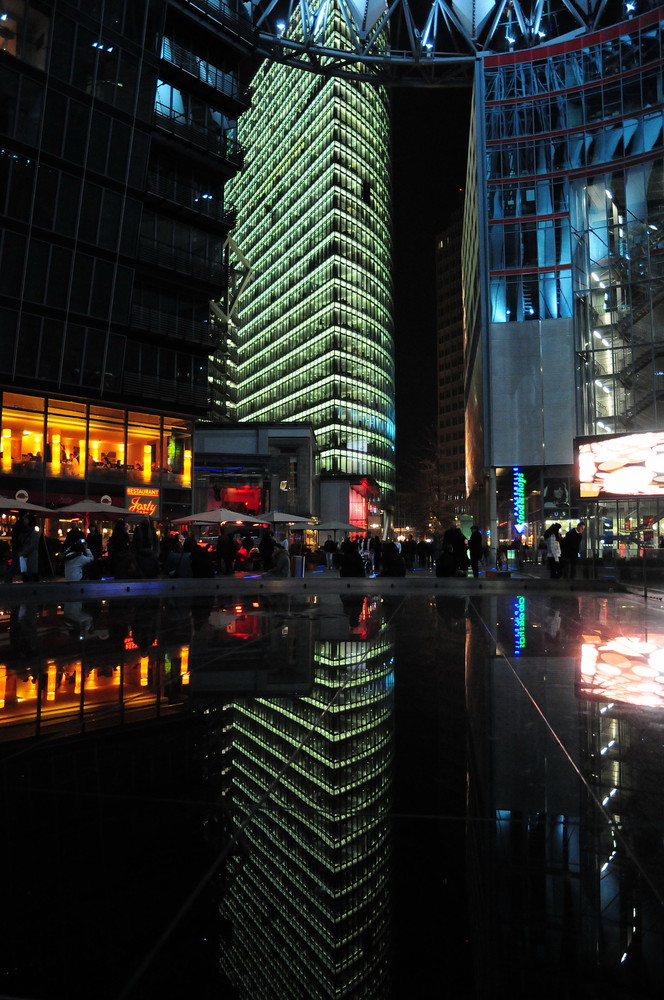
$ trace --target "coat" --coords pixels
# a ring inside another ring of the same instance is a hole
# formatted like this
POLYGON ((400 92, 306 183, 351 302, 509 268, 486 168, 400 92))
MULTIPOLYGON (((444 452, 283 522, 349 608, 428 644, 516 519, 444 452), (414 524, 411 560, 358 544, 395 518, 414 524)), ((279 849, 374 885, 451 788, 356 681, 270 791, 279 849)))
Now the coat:
POLYGON ((82 578, 84 566, 93 561, 94 557, 88 547, 70 558, 65 557, 64 569, 66 581, 80 581, 82 578))

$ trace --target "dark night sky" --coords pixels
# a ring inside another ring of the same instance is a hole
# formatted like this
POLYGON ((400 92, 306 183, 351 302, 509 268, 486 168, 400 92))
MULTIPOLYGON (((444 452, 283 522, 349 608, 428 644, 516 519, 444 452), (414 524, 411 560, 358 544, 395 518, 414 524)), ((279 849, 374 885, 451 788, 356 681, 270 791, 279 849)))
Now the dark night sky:
POLYGON ((470 91, 455 89, 401 89, 394 90, 394 217, 397 464, 398 474, 408 470, 410 457, 422 445, 424 426, 435 427, 436 397, 435 238, 445 226, 465 184, 470 91))

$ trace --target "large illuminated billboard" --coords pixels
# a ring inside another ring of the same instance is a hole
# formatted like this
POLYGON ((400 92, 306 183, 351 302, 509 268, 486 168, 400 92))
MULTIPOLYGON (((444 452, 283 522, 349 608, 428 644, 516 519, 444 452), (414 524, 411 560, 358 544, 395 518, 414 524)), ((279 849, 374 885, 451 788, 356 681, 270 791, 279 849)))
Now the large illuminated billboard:
POLYGON ((626 435, 577 439, 580 498, 594 498, 648 496, 664 496, 664 432, 648 432, 626 435))

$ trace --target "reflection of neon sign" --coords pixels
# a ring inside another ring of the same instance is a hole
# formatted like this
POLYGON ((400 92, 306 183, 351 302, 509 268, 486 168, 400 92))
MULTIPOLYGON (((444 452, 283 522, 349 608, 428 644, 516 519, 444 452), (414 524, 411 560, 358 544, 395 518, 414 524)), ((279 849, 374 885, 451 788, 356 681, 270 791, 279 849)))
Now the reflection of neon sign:
POLYGON ((519 596, 515 599, 514 606, 514 655, 518 657, 526 645, 525 626, 525 614, 526 600, 524 596, 519 596))
POLYGON ((518 467, 513 467, 513 506, 514 520, 517 527, 525 524, 526 520, 525 485, 525 477, 518 467))

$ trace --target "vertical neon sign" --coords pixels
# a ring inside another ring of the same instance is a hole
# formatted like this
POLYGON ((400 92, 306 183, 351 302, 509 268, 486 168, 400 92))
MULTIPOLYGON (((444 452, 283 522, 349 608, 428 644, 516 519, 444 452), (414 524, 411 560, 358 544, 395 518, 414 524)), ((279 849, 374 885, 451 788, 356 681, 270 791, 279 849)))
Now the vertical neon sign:
POLYGON ((526 525, 525 479, 525 475, 521 472, 519 467, 513 467, 513 512, 515 528, 519 531, 523 531, 526 525))

